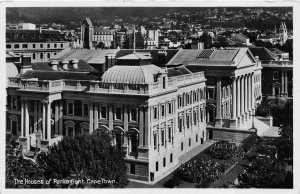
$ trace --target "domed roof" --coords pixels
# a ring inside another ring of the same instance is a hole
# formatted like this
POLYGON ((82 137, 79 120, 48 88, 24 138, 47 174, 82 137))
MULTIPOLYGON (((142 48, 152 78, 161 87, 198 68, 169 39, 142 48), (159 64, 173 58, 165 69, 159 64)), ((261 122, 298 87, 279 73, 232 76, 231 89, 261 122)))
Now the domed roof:
POLYGON ((160 72, 161 68, 157 66, 150 64, 152 65, 136 66, 114 66, 106 71, 103 75, 102 77, 102 81, 105 82, 126 83, 154 83, 154 79, 153 75, 154 75, 160 72))
POLYGON ((16 77, 19 73, 17 68, 15 64, 13 63, 6 63, 6 76, 9 77, 16 77))

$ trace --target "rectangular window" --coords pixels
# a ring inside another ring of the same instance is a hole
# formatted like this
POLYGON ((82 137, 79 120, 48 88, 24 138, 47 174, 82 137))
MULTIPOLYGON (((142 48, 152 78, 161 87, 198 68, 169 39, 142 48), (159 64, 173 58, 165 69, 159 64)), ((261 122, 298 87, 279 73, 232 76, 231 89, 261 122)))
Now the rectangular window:
POLYGON ((190 103, 190 98, 189 94, 186 94, 186 102, 188 106, 190 103))
POLYGON ((74 127, 75 126, 69 126, 67 127, 68 133, 67 135, 73 137, 75 136, 74 127))
POLYGON ((166 87, 166 79, 167 78, 163 77, 163 89, 167 88, 166 87))
POLYGON ((186 125, 188 129, 190 126, 190 115, 188 113, 186 116, 186 125))
POLYGON ((189 138, 189 146, 191 146, 191 138, 189 138))
POLYGON ((61 48, 63 48, 63 44, 61 44, 61 48))
POLYGON ((197 102, 197 94, 194 90, 193 94, 194 96, 194 102, 197 102))
POLYGON ((183 142, 181 142, 181 151, 183 151, 183 142))
POLYGON ((165 137, 164 136, 164 131, 162 129, 161 134, 161 145, 164 146, 165 137))
POLYGON ((278 80, 278 71, 273 71, 273 80, 278 80))
POLYGON ((203 109, 201 107, 200 112, 200 117, 202 123, 203 121, 203 109))
POLYGON ((173 161, 173 154, 171 152, 170 157, 170 163, 174 162, 173 161))
POLYGON ((172 128, 170 127, 168 127, 168 136, 169 142, 171 142, 172 134, 172 128))
POLYGON ((130 174, 135 174, 135 164, 134 163, 130 163, 130 174))
POLYGON ((11 49, 12 48, 11 44, 6 44, 6 49, 11 49))
POLYGON ((166 165, 166 158, 164 156, 163 161, 163 167, 167 166, 166 165))
POLYGON ((178 125, 179 131, 180 132, 182 132, 182 127, 183 123, 182 122, 182 118, 180 118, 178 119, 178 123, 179 127, 178 125))
POLYGON ((36 48, 36 44, 32 44, 32 47, 35 48, 36 48))
POLYGON ((159 165, 157 160, 156 165, 156 171, 160 170, 159 169, 159 165))
POLYGON ((71 102, 69 102, 68 105, 67 110, 68 108, 68 115, 74 115, 74 104, 71 102))
POLYGON ((19 49, 20 47, 20 45, 18 44, 14 44, 14 49, 19 49))
POLYGON ((12 100, 11 109, 16 110, 17 110, 17 99, 16 98, 12 98, 12 100))
POLYGON ((40 48, 43 48, 43 44, 40 44, 40 48))
POLYGON ((26 48, 25 49, 27 48, 27 44, 22 44, 22 48, 26 48))
POLYGON ((154 133, 153 137, 154 139, 154 149, 158 148, 157 147, 157 133, 154 133))
POLYGON ((182 97, 180 95, 178 98, 178 108, 182 107, 182 97))
POLYGON ((165 107, 164 103, 161 107, 161 116, 164 117, 165 117, 165 107))
POLYGON ((122 118, 122 108, 118 107, 116 108, 116 112, 115 116, 116 120, 121 120, 122 118))
POLYGON ((198 142, 198 134, 196 134, 196 142, 198 142))
POLYGON ((40 59, 43 59, 44 56, 43 53, 40 53, 40 59))
POLYGON ((172 103, 170 101, 168 104, 168 114, 172 114, 172 103))
POLYGON ((54 47, 55 48, 57 48, 57 44, 55 42, 54 47))
POLYGON ((130 115, 131 114, 130 120, 133 121, 137 121, 137 111, 135 108, 131 109, 130 115))
POLYGON ((154 119, 158 119, 158 107, 154 107, 154 119))
POLYGON ((83 104, 83 115, 81 116, 88 116, 89 114, 88 115, 89 109, 89 105, 87 104, 83 104))
POLYGON ((197 111, 194 111, 193 117, 194 115, 193 119, 194 125, 197 125, 197 111))
POLYGON ((47 48, 50 48, 50 44, 47 44, 47 48))

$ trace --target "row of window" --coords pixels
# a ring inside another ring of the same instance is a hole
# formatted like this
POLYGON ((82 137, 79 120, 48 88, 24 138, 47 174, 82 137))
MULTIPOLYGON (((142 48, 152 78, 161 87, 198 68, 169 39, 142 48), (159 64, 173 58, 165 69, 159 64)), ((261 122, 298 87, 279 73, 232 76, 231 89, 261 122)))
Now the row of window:
MULTIPOLYGON (((32 55, 32 59, 35 60, 39 57, 39 59, 50 59, 51 57, 51 53, 38 53, 40 54, 36 53, 33 53, 32 55)), ((58 53, 56 52, 54 52, 53 55, 54 56, 58 53)))
POLYGON ((178 96, 178 108, 185 107, 183 106, 189 105, 193 103, 199 102, 201 100, 205 100, 205 87, 204 89, 200 89, 186 93, 183 94, 178 96))
POLYGON ((174 108, 173 103, 171 100, 170 102, 161 104, 160 106, 154 106, 153 109, 153 119, 156 120, 160 117, 162 118, 167 116, 168 115, 172 115, 174 112, 174 108), (160 110, 160 115, 159 113, 160 110))
POLYGON ((57 35, 61 36, 60 34, 56 34, 52 35, 48 34, 36 34, 30 33, 32 34, 18 33, 6 33, 6 38, 21 39, 29 38, 34 39, 39 39, 50 38, 54 38, 54 35, 56 39, 57 35))
POLYGON ((113 36, 112 35, 106 36, 108 35, 104 36, 106 35, 94 35, 93 38, 94 36, 94 41, 99 41, 104 40, 109 41, 113 41, 113 36))
MULTIPOLYGON (((173 153, 171 153, 169 157, 169 160, 171 164, 173 161, 173 153)), ((164 168, 165 166, 166 168, 166 157, 164 157, 163 160, 162 164, 164 168)), ((156 171, 159 171, 159 161, 157 161, 156 164, 156 171)))
MULTIPOLYGON (((35 43, 31 43, 31 47, 34 49, 38 48, 41 49, 45 48, 50 49, 52 44, 53 46, 52 48, 64 48, 64 44, 62 43, 58 44, 58 43, 44 43, 46 44, 42 43, 39 44, 35 43)), ((28 49, 29 44, 24 44, 26 43, 20 44, 18 44, 14 43, 16 44, 11 45, 13 44, 6 44, 6 49, 12 49, 13 46, 13 49, 28 49)))
POLYGON ((161 130, 159 135, 159 132, 155 132, 153 135, 153 139, 154 141, 153 146, 154 144, 154 150, 159 149, 159 144, 158 145, 159 140, 159 136, 161 141, 161 146, 166 146, 167 141, 168 142, 173 144, 174 143, 173 140, 174 136, 173 138, 173 130, 171 126, 169 126, 167 130, 161 129, 163 130, 161 130))
MULTIPOLYGON (((100 106, 96 106, 96 108, 98 112, 98 119, 108 119, 108 110, 107 106, 102 106, 98 105, 100 106)), ((114 119, 115 120, 124 120, 123 112, 123 108, 121 107, 114 107, 113 113, 114 119)), ((137 112, 138 112, 137 108, 130 108, 128 112, 128 120, 130 121, 134 121, 136 122, 138 118, 138 116, 137 112)), ((74 116, 74 102, 68 102, 67 105, 67 115, 70 116, 74 116)), ((85 116, 89 116, 89 104, 87 103, 83 103, 82 106, 82 116, 87 117, 85 116)))
POLYGON ((179 132, 182 132, 183 129, 185 124, 186 124, 186 128, 189 129, 194 125, 194 126, 197 125, 197 121, 200 119, 200 122, 203 123, 204 121, 204 111, 201 107, 200 110, 200 114, 199 116, 199 111, 193 111, 193 115, 186 113, 185 121, 183 116, 179 117, 178 118, 178 126, 179 132), (193 122, 192 119, 192 115, 193 117, 193 122), (200 115, 200 118, 199 117, 200 115))

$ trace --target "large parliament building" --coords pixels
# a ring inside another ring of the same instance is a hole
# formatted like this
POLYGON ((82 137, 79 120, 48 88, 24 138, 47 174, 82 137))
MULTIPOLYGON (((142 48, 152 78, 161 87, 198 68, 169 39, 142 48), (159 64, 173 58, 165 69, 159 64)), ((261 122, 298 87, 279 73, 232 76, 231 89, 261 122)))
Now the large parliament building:
POLYGON ((232 141, 241 141, 256 132, 243 127, 252 120, 256 105, 261 99, 261 62, 246 48, 218 50, 150 50, 139 51, 131 50, 104 50, 68 49, 63 51, 50 61, 37 64, 32 64, 23 56, 20 65, 21 71, 8 78, 7 89, 7 131, 18 136, 25 152, 34 147, 39 147, 41 151, 47 151, 48 146, 52 145, 65 136, 73 136, 84 133, 91 133, 97 130, 105 130, 111 135, 114 145, 123 149, 126 153, 127 172, 130 179, 151 183, 155 183, 177 166, 181 162, 177 159, 197 147, 201 147, 209 139, 224 139, 232 141))

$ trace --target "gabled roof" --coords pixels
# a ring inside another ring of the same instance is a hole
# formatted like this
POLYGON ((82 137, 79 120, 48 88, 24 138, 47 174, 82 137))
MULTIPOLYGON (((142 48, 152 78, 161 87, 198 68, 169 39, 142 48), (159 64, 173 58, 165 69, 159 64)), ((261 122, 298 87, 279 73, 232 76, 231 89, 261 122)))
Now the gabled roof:
POLYGON ((268 49, 264 47, 251 47, 249 48, 251 52, 254 56, 258 56, 260 60, 274 60, 278 59, 278 56, 272 52, 268 49))
POLYGON ((270 48, 269 50, 276 54, 284 54, 288 52, 285 52, 277 48, 270 48))
POLYGON ((103 75, 101 80, 104 82, 126 83, 134 83, 138 84, 147 83, 154 83, 154 75, 155 75, 161 71, 161 70, 162 69, 157 66, 153 65, 133 66, 121 66, 117 65, 119 66, 114 66, 106 71, 103 75))
POLYGON ((142 60, 151 59, 151 57, 146 55, 146 53, 140 53, 134 52, 136 53, 132 53, 115 59, 120 60, 137 60, 141 59, 142 60))
POLYGON ((53 70, 51 67, 51 66, 50 62, 42 62, 32 63, 32 69, 34 70, 49 71, 53 72, 52 71, 56 72, 61 71, 84 72, 98 72, 97 70, 92 67, 86 62, 84 60, 80 59, 78 64, 78 68, 76 69, 74 69, 73 64, 72 66, 71 61, 69 61, 68 68, 68 70, 64 70, 63 67, 62 63, 60 62, 57 67, 58 67, 58 70, 53 70))
POLYGON ((172 66, 181 65, 185 62, 189 62, 194 61, 200 64, 205 65, 231 65, 229 66, 234 65, 238 66, 241 61, 246 54, 247 54, 250 60, 253 64, 255 61, 255 59, 253 55, 249 52, 247 48, 235 48, 231 49, 224 49, 220 50, 218 49, 212 50, 208 49, 196 50, 189 50, 191 49, 185 50, 183 49, 179 51, 178 52, 167 64, 167 65, 172 66))
POLYGON ((56 55, 53 59, 58 60, 63 60, 82 59, 89 63, 97 63, 101 64, 105 63, 105 56, 109 54, 116 54, 118 50, 116 49, 107 49, 109 50, 103 49, 92 49, 94 50, 86 49, 72 49, 68 48, 70 49, 65 49, 61 52, 56 55))

